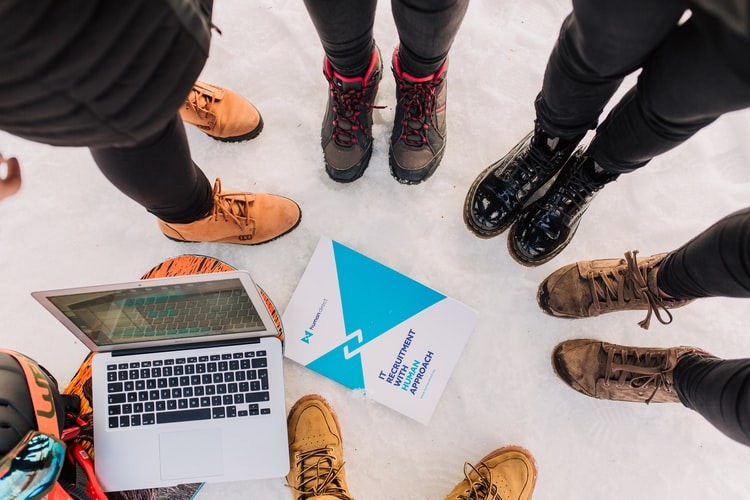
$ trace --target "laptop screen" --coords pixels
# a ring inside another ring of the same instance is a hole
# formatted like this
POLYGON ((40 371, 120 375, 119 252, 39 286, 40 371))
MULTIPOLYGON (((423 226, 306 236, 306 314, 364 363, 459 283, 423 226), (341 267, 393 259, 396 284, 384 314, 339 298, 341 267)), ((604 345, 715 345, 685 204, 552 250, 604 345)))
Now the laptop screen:
POLYGON ((266 330, 263 322, 240 280, 236 278, 209 281, 168 284, 113 290, 58 295, 49 297, 50 302, 98 346, 127 344, 137 342, 167 340, 232 333, 251 332, 266 330))

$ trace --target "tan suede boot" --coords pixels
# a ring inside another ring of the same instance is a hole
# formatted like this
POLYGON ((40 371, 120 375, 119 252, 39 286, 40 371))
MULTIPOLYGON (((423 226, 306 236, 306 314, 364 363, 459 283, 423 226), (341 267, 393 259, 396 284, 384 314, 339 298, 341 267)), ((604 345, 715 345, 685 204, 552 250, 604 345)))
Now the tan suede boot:
POLYGON ((237 142, 252 139, 260 133, 263 127, 263 120, 257 109, 243 97, 233 91, 203 82, 196 81, 184 104, 180 109, 180 115, 185 122, 195 126, 214 139, 227 142, 237 142))
POLYGON ((456 486, 445 499, 449 500, 526 500, 531 499, 537 474, 536 468, 532 455, 526 450, 520 447, 512 446, 495 450, 482 459, 478 465, 473 465, 468 462, 464 464, 464 471, 465 479, 456 486))
POLYGON ((287 476, 288 485, 292 488, 294 500, 320 499, 331 500, 352 500, 346 484, 343 456, 343 449, 340 426, 334 412, 320 395, 309 395, 300 399, 292 408, 288 417, 288 427, 290 462, 290 471, 287 476))
POLYGON ((663 324, 668 324, 673 320, 669 309, 684 306, 692 301, 667 297, 660 292, 656 282, 657 270, 666 253, 654 255, 646 258, 636 259, 637 251, 625 253, 625 259, 605 259, 577 262, 563 267, 554 272, 540 284, 537 296, 538 302, 543 311, 553 316, 567 318, 580 318, 597 316, 604 313, 627 310, 647 310, 647 317, 638 324, 644 329, 648 329, 652 313, 663 324), (662 312, 666 314, 666 318, 662 316, 662 312))
POLYGON ((612 344, 589 339, 576 339, 563 342, 557 345, 553 352, 552 363, 556 374, 570 387, 583 394, 594 398, 618 401, 657 403, 667 402, 674 403, 681 402, 673 386, 673 371, 680 357, 692 353, 710 355, 698 348, 685 346, 665 348, 632 347, 612 344))
POLYGON ((253 245, 268 242, 289 232, 297 226, 301 219, 301 210, 295 202, 287 198, 276 195, 244 192, 224 193, 221 189, 221 180, 217 178, 213 191, 213 208, 210 214, 194 222, 182 224, 157 221, 161 230, 169 239, 187 242, 217 242, 253 245))

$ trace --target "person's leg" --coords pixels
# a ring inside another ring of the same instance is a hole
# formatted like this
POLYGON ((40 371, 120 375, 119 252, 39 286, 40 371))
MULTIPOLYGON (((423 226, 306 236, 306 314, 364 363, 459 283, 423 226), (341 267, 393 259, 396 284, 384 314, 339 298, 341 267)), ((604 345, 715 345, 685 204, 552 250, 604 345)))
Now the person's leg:
POLYGON ((750 40, 735 34, 709 16, 696 12, 690 20, 673 30, 646 61, 636 87, 627 94, 598 129, 595 137, 588 149, 577 161, 569 163, 543 198, 527 209, 514 226, 508 243, 512 257, 527 265, 539 265, 551 259, 564 249, 571 240, 583 215, 599 190, 622 174, 643 166, 652 158, 680 144, 722 114, 750 106, 750 67, 746 63, 750 40))
POLYGON ((392 8, 394 20, 399 36, 399 48, 398 52, 399 62, 403 71, 417 78, 427 77, 438 71, 445 61, 462 22, 470 0, 440 0, 436 1, 416 0, 392 0, 392 8))
POLYGON ((368 165, 372 152, 372 115, 379 82, 382 76, 382 64, 379 51, 373 39, 373 27, 377 0, 350 1, 346 0, 305 0, 305 4, 322 44, 326 56, 324 62, 324 74, 329 86, 328 100, 321 129, 321 144, 323 151, 325 169, 330 178, 338 182, 351 182, 362 176, 368 165))
POLYGON ((743 444, 750 446, 750 359, 725 360, 699 355, 689 354, 681 357, 674 370, 674 385, 682 403, 687 407, 696 411, 725 435, 743 444))
POLYGON ((446 112, 447 90, 447 56, 468 7, 468 0, 392 0, 393 17, 399 34, 399 47, 393 52, 392 67, 397 86, 397 104, 389 150, 389 164, 391 173, 400 183, 415 184, 423 181, 432 175, 440 163, 444 154, 447 134, 446 112))
POLYGON ((542 89, 535 102, 537 123, 548 135, 564 138, 575 138, 595 127, 602 111, 625 77, 640 67, 653 51, 674 29, 687 6, 685 1, 673 0, 654 2, 647 0, 624 2, 616 0, 574 0, 572 13, 564 21, 558 40, 549 58, 545 71, 542 89))
POLYGON ((153 138, 127 148, 91 148, 92 156, 102 172, 119 190, 158 217, 159 227, 166 236, 177 241, 214 241, 249 245, 267 242, 289 232, 297 226, 302 213, 294 201, 275 195, 241 192, 223 193, 218 178, 212 192, 210 182, 191 159, 183 123, 178 114, 153 138))
POLYGON ((192 161, 182 119, 176 115, 159 135, 141 145, 130 148, 91 148, 92 156, 102 172, 110 182, 127 196, 146 208, 149 212, 166 222, 187 223, 195 221, 207 215, 213 206, 211 184, 204 174, 192 161))
POLYGON ((680 248, 669 253, 660 266, 657 275, 657 283, 660 290, 670 296, 685 299, 720 296, 750 298, 750 206, 723 218, 680 248))
POLYGON ((616 0, 575 0, 573 10, 563 23, 558 40, 547 62, 542 88, 535 102, 536 118, 534 130, 503 158, 489 166, 476 178, 467 195, 464 208, 464 220, 468 228, 479 237, 487 238, 501 234, 518 218, 527 204, 565 164, 586 132, 596 126, 602 111, 626 75, 640 67, 658 45, 673 31, 686 7, 683 0, 621 2, 616 0))
POLYGON ((373 37, 373 30, 377 0, 361 0, 356 1, 340 0, 304 0, 305 5, 317 32, 327 58, 337 73, 343 76, 352 77, 362 76, 368 68, 375 45, 373 37))
POLYGON ((738 36, 710 16, 695 11, 691 19, 673 31, 644 64, 636 86, 627 93, 597 130, 596 135, 588 149, 588 154, 605 170, 616 173, 627 173, 643 166, 654 157, 679 145, 723 114, 750 106, 750 67, 746 63, 750 45, 750 39, 738 36))

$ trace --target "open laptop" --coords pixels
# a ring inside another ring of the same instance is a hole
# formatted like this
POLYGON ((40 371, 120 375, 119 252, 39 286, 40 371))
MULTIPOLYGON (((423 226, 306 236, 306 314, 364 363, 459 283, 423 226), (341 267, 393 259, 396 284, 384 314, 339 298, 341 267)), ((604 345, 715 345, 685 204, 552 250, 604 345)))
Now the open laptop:
POLYGON ((92 377, 96 473, 106 491, 130 490, 190 483, 275 478, 287 475, 289 464, 282 362, 282 345, 274 323, 249 273, 239 271, 154 279, 119 284, 36 292, 31 294, 93 352, 92 377))

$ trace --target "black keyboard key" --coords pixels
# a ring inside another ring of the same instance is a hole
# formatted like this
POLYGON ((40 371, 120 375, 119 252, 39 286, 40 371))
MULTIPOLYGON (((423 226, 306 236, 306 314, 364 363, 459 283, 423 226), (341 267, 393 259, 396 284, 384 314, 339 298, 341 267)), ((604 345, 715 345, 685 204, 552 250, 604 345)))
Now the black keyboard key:
POLYGON ((186 410, 164 412, 160 412, 156 414, 156 419, 157 423, 167 423, 200 420, 211 419, 211 411, 208 409, 188 409, 186 410))
POLYGON ((226 360, 231 359, 232 357, 231 353, 225 353, 221 355, 221 359, 226 360))
POLYGON ((118 428, 119 426, 119 417, 110 417, 109 420, 109 428, 118 428))
POLYGON ((108 393, 113 393, 122 392, 123 390, 123 384, 120 382, 115 382, 113 383, 109 383, 108 386, 108 393))
POLYGON ((110 382, 116 382, 117 380, 117 373, 115 372, 108 372, 107 375, 107 381, 110 382))
POLYGON ((268 401, 270 397, 268 392, 258 392, 256 393, 249 393, 245 394, 245 402, 255 402, 268 401))
POLYGON ((119 394, 112 394, 108 395, 108 403, 111 404, 115 404, 124 403, 126 400, 126 396, 123 392, 119 394))
POLYGON ((237 415, 237 411, 235 406, 228 406, 226 409, 226 414, 228 418, 236 417, 237 415))
POLYGON ((271 413, 271 412, 270 408, 262 408, 260 411, 261 415, 267 415, 271 413))
POLYGON ((222 407, 214 407, 216 408, 212 408, 212 416, 214 419, 221 418, 225 418, 225 409, 222 407))
POLYGON ((121 410, 119 405, 110 405, 112 406, 108 406, 108 411, 109 415, 117 415, 121 414, 121 410))
POLYGON ((129 427, 130 421, 130 417, 128 416, 123 416, 119 417, 119 426, 122 427, 129 427))
POLYGON ((267 367, 267 362, 266 358, 256 358, 252 360, 252 367, 254 368, 258 368, 267 367))
POLYGON ((142 424, 145 425, 151 425, 155 423, 155 414, 153 413, 147 413, 142 416, 142 424))
POLYGON ((141 424, 141 416, 139 415, 132 415, 131 418, 131 426, 140 426, 141 424))
POLYGON ((116 364, 108 364, 106 368, 108 372, 109 371, 113 371, 117 369, 117 368, 116 364))

